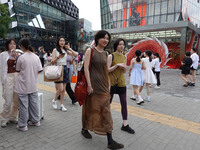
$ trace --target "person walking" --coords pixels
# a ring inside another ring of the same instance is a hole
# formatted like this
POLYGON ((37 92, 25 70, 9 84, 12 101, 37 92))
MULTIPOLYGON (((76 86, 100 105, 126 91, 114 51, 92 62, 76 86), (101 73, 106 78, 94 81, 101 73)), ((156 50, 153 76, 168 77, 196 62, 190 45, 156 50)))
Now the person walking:
POLYGON ((38 49, 38 55, 40 59, 42 66, 43 67, 44 67, 44 63, 45 61, 44 57, 45 53, 43 45, 42 47, 41 45, 38 49))
POLYGON ((134 91, 134 93, 132 97, 129 99, 136 100, 137 97, 138 99, 137 104, 139 105, 143 103, 144 103, 144 101, 141 96, 139 92, 138 87, 143 86, 143 74, 142 69, 146 69, 144 62, 141 58, 141 52, 140 50, 136 50, 135 52, 136 58, 134 58, 131 60, 131 64, 129 69, 130 83, 133 87, 134 91))
POLYGON ((156 59, 153 59, 153 63, 154 65, 153 66, 154 70, 153 71, 156 76, 157 81, 157 85, 154 87, 157 89, 159 89, 161 84, 160 81, 160 72, 161 58, 158 53, 154 53, 154 58, 156 59))
POLYGON ((190 56, 193 62, 191 66, 192 80, 192 82, 188 85, 192 86, 195 86, 196 76, 196 71, 198 67, 199 63, 199 56, 197 54, 197 50, 194 48, 192 48, 190 52, 191 54, 191 56, 190 56))
POLYGON ((16 39, 8 39, 6 42, 5 47, 6 51, 1 53, 0 56, 0 63, 1 79, 3 91, 3 94, 2 94, 5 101, 3 106, 3 110, 1 114, 0 115, 1 123, 1 127, 6 127, 8 122, 17 123, 18 109, 18 97, 16 92, 14 92, 15 85, 16 83, 16 79, 18 75, 18 74, 15 69, 15 65, 17 56, 16 49, 17 44, 15 40, 16 39))
POLYGON ((109 86, 108 65, 107 60, 108 54, 104 51, 105 47, 109 44, 110 39, 110 35, 107 31, 103 30, 101 30, 96 33, 95 38, 95 47, 93 48, 89 48, 86 50, 84 62, 84 71, 87 83, 87 90, 88 94, 82 108, 82 128, 81 132, 84 137, 88 139, 91 139, 92 137, 88 130, 90 130, 97 134, 103 135, 107 135, 108 145, 107 147, 110 149, 119 149, 124 147, 124 145, 120 144, 113 140, 112 136, 113 124, 112 118, 110 110, 110 97, 109 86), (89 70, 91 51, 93 51, 93 54, 91 63, 91 67, 89 70))
POLYGON ((181 73, 181 77, 185 82, 186 83, 182 86, 187 87, 189 85, 189 81, 186 79, 189 78, 191 82, 192 80, 193 82, 193 80, 190 74, 190 67, 192 64, 193 63, 191 58, 190 57, 191 53, 190 52, 186 52, 185 55, 185 57, 181 63, 182 67, 181 65, 181 71, 182 69, 181 73))
POLYGON ((111 85, 110 92, 111 97, 110 101, 112 104, 112 101, 114 94, 118 94, 120 99, 121 108, 121 112, 123 120, 123 124, 122 125, 121 130, 125 131, 131 134, 134 134, 135 132, 129 125, 127 121, 128 119, 127 103, 126 98, 126 86, 124 74, 126 71, 126 67, 125 62, 126 64, 126 59, 122 52, 124 52, 123 51, 125 47, 125 43, 124 39, 120 38, 115 41, 113 47, 115 52, 108 56, 108 69, 110 80, 111 85))
POLYGON ((15 92, 18 93, 19 103, 19 113, 17 129, 21 131, 26 131, 28 130, 27 123, 30 125, 36 126, 40 126, 40 122, 38 106, 38 100, 37 83, 38 73, 43 71, 42 66, 39 57, 33 53, 33 49, 29 40, 25 38, 22 38, 19 42, 20 49, 24 52, 24 54, 19 56, 16 63, 16 71, 19 72, 19 73, 18 77, 16 81, 15 92))
POLYGON ((64 69, 63 80, 61 81, 55 82, 56 89, 56 93, 54 99, 52 101, 52 106, 54 109, 58 109, 57 100, 60 94, 60 110, 66 113, 67 109, 63 104, 64 97, 65 91, 66 86, 69 81, 67 67, 67 55, 77 56, 77 52, 73 51, 71 48, 67 49, 65 47, 65 38, 61 36, 60 36, 57 41, 56 44, 56 48, 53 50, 52 55, 52 64, 62 65, 64 69))
POLYGON ((152 52, 150 50, 146 50, 144 54, 144 57, 146 57, 141 59, 143 60, 146 67, 145 71, 144 69, 143 72, 143 87, 142 85, 139 89, 140 94, 143 88, 144 84, 146 84, 147 92, 147 96, 145 100, 148 102, 150 102, 150 85, 152 84, 156 84, 157 82, 152 70, 153 66, 152 57, 152 52))
MULTIPOLYGON (((72 101, 72 104, 75 104, 77 101, 74 95, 74 92, 71 87, 71 77, 74 73, 75 75, 75 68, 76 70, 75 66, 75 62, 74 64, 75 56, 76 58, 78 54, 78 52, 76 56, 75 55, 74 58, 70 55, 67 56, 67 62, 68 78, 69 78, 68 81, 70 82, 67 82, 66 87, 66 91, 72 101)), ((65 48, 68 49, 70 48, 69 44, 70 43, 66 42, 65 48)))

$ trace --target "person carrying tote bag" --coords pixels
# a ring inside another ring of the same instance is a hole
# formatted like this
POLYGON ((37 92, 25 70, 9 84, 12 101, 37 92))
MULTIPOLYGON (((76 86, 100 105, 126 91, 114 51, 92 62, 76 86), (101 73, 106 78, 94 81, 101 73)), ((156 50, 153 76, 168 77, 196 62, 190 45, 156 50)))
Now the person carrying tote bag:
POLYGON ((45 66, 44 69, 44 81, 49 82, 53 82, 54 80, 54 82, 58 81, 62 81, 63 79, 63 71, 64 71, 62 66, 52 65, 47 65, 49 66, 45 66))
POLYGON ((54 99, 52 101, 52 105, 54 109, 58 109, 57 103, 57 99, 60 94, 60 110, 65 112, 67 109, 63 104, 64 97, 65 91, 66 86, 69 81, 67 68, 67 64, 66 59, 67 61, 67 55, 71 55, 76 57, 78 55, 77 52, 73 51, 69 46, 67 47, 65 47, 65 38, 61 36, 60 36, 57 41, 56 44, 56 48, 53 50, 52 55, 52 64, 60 65, 63 66, 64 73, 63 74, 63 80, 61 81, 57 81, 55 82, 56 86, 56 93, 54 99))

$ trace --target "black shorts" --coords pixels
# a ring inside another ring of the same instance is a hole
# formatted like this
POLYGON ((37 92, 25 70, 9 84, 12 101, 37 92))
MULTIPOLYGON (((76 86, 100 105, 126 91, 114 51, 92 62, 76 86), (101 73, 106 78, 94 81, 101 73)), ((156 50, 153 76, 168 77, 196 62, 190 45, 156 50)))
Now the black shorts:
POLYGON ((193 68, 193 67, 189 68, 192 70, 198 70, 193 68))
POLYGON ((188 75, 190 74, 190 67, 182 66, 182 69, 181 74, 188 75))

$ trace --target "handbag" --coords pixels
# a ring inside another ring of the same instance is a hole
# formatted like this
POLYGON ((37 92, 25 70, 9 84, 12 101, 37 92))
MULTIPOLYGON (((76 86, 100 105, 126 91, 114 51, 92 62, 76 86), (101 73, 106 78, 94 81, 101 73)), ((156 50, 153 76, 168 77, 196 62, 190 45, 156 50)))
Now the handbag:
POLYGON ((49 82, 54 82, 63 81, 64 70, 63 66, 59 66, 49 65, 50 66, 46 66, 44 69, 44 81, 49 82))
POLYGON ((118 80, 121 75, 121 71, 119 75, 119 76, 116 80, 113 73, 111 73, 113 77, 115 83, 114 86, 111 86, 111 93, 118 94, 119 93, 118 80))
POLYGON ((75 74, 71 76, 71 83, 77 83, 77 76, 75 74))
MULTIPOLYGON (((77 82, 75 86, 74 93, 75 97, 79 103, 80 106, 83 105, 84 101, 85 102, 87 95, 87 84, 84 72, 84 63, 80 71, 78 71, 77 82)), ((89 68, 89 72, 91 67, 91 62, 93 54, 93 49, 91 49, 90 63, 89 68)))

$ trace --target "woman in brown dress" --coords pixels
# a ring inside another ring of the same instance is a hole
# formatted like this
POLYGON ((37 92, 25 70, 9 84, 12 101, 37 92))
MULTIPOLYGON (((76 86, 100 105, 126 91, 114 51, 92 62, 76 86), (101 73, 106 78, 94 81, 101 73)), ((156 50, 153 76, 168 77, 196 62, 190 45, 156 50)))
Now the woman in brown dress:
POLYGON ((82 125, 83 127, 81 132, 84 137, 89 139, 93 138, 92 137, 88 130, 90 130, 97 134, 103 135, 107 135, 108 143, 108 148, 113 149, 117 149, 122 148, 125 146, 123 145, 118 143, 112 139, 113 122, 112 119, 110 109, 110 99, 109 86, 110 88, 109 81, 107 61, 108 54, 107 53, 104 49, 109 43, 110 39, 110 35, 107 31, 103 30, 101 30, 96 33, 95 38, 95 47, 93 48, 88 48, 85 54, 84 65, 84 70, 86 78, 87 84, 87 89, 88 95, 83 105, 82 114, 82 125), (89 68, 91 52, 92 50, 93 52, 90 71, 89 68))

